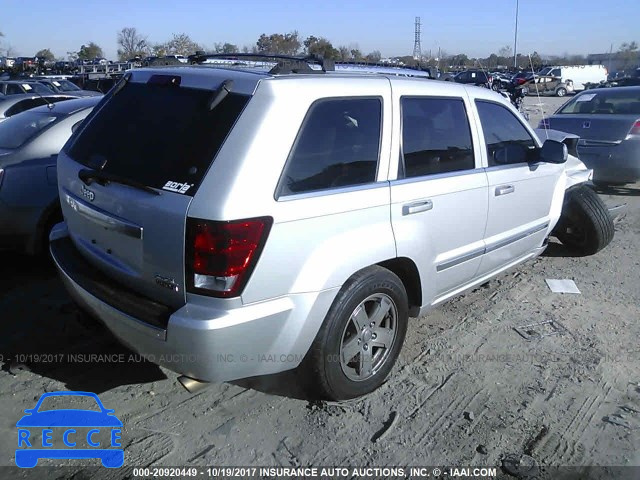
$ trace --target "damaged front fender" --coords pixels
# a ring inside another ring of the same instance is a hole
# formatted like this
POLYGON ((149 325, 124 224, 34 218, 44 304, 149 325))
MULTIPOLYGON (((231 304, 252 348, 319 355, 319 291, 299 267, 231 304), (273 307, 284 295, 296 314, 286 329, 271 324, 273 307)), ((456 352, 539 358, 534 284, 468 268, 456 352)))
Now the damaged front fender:
POLYGON ((588 168, 578 157, 577 145, 580 137, 577 135, 556 130, 542 128, 534 130, 542 142, 548 139, 558 141, 567 145, 569 155, 565 165, 565 190, 579 184, 590 182, 593 177, 593 170, 588 168))

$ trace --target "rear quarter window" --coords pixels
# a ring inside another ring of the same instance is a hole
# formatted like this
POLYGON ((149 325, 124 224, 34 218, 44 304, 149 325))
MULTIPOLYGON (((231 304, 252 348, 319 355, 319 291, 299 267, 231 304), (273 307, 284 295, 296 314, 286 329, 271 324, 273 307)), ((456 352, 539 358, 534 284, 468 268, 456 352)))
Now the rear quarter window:
POLYGON ((162 188, 169 182, 192 185, 184 193, 193 196, 213 160, 250 97, 232 93, 228 95, 212 111, 209 107, 213 91, 170 86, 129 83, 115 95, 108 99, 104 105, 79 132, 75 140, 66 146, 67 152, 71 158, 84 165, 89 166, 106 161, 103 171, 139 182, 155 188, 162 188))
POLYGON ((378 98, 334 98, 319 100, 311 106, 302 125, 282 175, 277 196, 283 196, 365 184, 375 182, 379 155, 381 130, 382 100, 378 98))

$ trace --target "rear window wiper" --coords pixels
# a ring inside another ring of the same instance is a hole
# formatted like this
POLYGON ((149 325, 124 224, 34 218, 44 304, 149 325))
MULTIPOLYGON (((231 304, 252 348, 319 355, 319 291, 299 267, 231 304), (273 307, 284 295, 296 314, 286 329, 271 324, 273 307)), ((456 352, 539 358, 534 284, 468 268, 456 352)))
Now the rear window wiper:
POLYGON ((112 182, 132 187, 156 195, 161 195, 161 193, 153 188, 136 181, 123 177, 105 172, 88 169, 83 169, 78 174, 78 176, 88 187, 94 180, 101 185, 107 185, 112 182))

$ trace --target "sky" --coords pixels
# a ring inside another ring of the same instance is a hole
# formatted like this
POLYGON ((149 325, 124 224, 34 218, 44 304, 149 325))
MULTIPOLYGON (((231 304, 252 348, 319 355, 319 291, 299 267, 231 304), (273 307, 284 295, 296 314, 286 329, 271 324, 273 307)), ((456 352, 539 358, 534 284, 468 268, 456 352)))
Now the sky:
MULTIPOLYGON (((229 2, 212 0, 65 0, 53 2, 49 0, 0 0, 0 50, 11 46, 16 56, 30 56, 47 47, 58 57, 66 59, 68 51, 78 51, 81 45, 92 41, 101 46, 107 58, 117 59, 117 33, 124 27, 135 27, 153 43, 165 42, 174 33, 187 33, 195 41, 209 48, 219 41, 252 47, 261 34, 284 33, 297 30, 303 39, 310 35, 327 37, 335 47, 356 44, 364 54, 379 49, 383 57, 412 54, 414 43, 414 18, 420 15, 422 23, 422 53, 436 55, 439 47, 448 54, 464 53, 471 57, 485 57, 507 45, 513 48, 517 0, 456 0, 450 1, 408 0, 331 1, 302 2, 279 0, 238 0, 229 2)), ((615 52, 623 42, 640 41, 640 9, 636 0, 519 0, 518 31, 518 53, 530 54, 537 50, 540 55, 606 53, 612 46, 615 52)))

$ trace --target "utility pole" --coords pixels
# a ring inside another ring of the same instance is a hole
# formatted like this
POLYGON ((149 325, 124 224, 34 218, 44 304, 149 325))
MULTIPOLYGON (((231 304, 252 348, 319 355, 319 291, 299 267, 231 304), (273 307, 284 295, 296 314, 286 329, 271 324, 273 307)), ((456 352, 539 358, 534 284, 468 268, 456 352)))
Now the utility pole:
POLYGON ((517 68, 517 46, 518 24, 518 16, 519 4, 519 0, 516 0, 516 10, 515 25, 515 29, 514 50, 514 68, 517 68))

